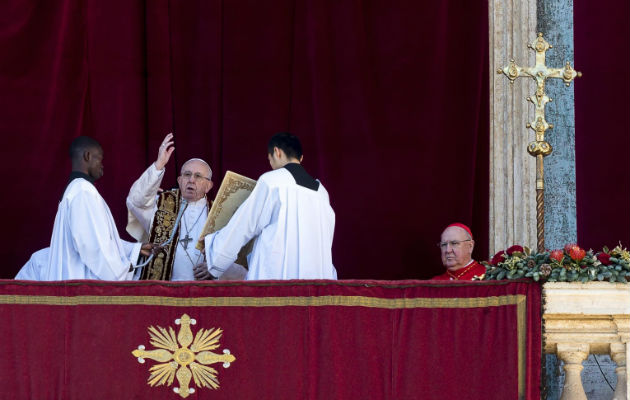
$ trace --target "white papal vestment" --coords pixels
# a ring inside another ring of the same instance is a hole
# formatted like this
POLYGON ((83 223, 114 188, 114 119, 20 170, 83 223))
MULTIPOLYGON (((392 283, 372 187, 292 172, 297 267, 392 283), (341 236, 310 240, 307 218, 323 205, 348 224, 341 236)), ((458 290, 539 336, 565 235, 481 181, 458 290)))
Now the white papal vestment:
POLYGON ((141 243, 132 243, 121 240, 109 208, 92 183, 82 178, 75 178, 67 187, 59 204, 51 238, 49 262, 42 271, 41 280, 91 279, 106 280, 122 280, 131 279, 134 274, 128 270, 138 257, 141 243))
MULTIPOLYGON (((204 262, 203 253, 195 248, 207 217, 209 206, 207 201, 205 197, 195 202, 189 202, 182 216, 180 223, 180 235, 178 245, 175 251, 171 281, 194 280, 193 269, 194 265, 204 262), (190 237, 191 241, 181 240, 190 237)), ((131 187, 126 203, 129 212, 127 230, 130 235, 139 241, 147 241, 153 220, 157 210, 157 193, 164 175, 165 169, 158 171, 153 163, 131 187)))
POLYGON ((249 270, 246 280, 277 279, 337 279, 337 274, 333 265, 331 251, 335 220, 335 215, 329 203, 329 195, 321 183, 316 191, 297 184, 291 172, 283 167, 264 174, 260 177, 252 193, 238 209, 225 227, 205 238, 206 258, 212 274, 219 277, 236 259, 239 251, 251 238, 257 237, 251 253, 248 258, 249 270))

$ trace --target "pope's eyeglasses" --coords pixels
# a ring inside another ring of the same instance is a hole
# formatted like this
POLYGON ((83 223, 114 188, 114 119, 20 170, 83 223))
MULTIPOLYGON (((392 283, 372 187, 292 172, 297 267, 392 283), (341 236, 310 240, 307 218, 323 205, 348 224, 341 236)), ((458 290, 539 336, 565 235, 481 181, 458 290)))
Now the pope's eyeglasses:
POLYGON ((451 248, 456 249, 464 242, 472 241, 472 239, 469 239, 460 241, 456 240, 450 241, 440 242, 436 245, 442 249, 447 249, 447 248, 450 243, 451 248))
POLYGON ((200 173, 194 173, 194 174, 190 171, 186 171, 181 174, 181 175, 184 179, 188 180, 192 177, 195 181, 199 181, 203 179, 210 181, 211 179, 204 176, 200 173))

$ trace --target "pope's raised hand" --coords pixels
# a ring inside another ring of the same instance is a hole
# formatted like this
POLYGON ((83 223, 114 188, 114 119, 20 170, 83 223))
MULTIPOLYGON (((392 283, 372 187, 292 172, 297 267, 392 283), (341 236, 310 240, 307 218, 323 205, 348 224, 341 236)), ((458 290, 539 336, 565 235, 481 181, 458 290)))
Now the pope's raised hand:
POLYGON ((159 148, 158 155, 156 162, 155 161, 155 166, 157 170, 162 170, 168 162, 175 148, 174 146, 173 133, 169 133, 164 139, 159 148))

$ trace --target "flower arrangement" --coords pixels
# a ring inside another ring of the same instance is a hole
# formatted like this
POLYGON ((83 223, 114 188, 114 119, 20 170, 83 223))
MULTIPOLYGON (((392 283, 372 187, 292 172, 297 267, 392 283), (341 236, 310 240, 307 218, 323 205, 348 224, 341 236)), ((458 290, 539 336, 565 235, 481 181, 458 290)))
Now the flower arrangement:
POLYGON ((600 252, 586 251, 576 244, 567 244, 564 248, 540 253, 532 252, 529 248, 516 245, 500 251, 488 262, 482 262, 487 268, 484 280, 493 280, 531 278, 536 281, 567 282, 605 281, 614 282, 630 282, 630 252, 620 244, 611 250, 605 247, 600 252))

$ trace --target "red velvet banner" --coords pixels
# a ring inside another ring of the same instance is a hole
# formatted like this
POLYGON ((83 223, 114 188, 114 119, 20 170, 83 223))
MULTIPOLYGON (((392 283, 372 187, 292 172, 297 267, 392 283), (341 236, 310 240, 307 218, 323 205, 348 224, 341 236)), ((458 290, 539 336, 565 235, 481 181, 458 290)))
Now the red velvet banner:
POLYGON ((0 381, 4 398, 27 399, 179 399, 187 396, 194 399, 491 399, 539 399, 541 347, 540 285, 523 282, 475 282, 452 284, 418 281, 300 281, 237 283, 190 283, 146 282, 108 283, 91 281, 54 283, 0 281, 1 348, 0 381))
POLYGON ((35 251, 49 245, 55 214, 70 172, 68 149, 71 140, 80 134, 91 135, 103 144, 105 175, 95 184, 111 209, 123 238, 127 219, 125 199, 132 184, 156 158, 159 145, 168 132, 175 132, 176 147, 161 186, 170 188, 184 160, 199 156, 211 164, 216 191, 227 169, 256 179, 269 169, 265 148, 273 132, 292 131, 303 141, 305 169, 326 186, 336 218, 332 258, 341 279, 427 279, 443 272, 436 243, 445 225, 458 220, 472 227, 476 240, 475 259, 488 258, 489 128, 488 1, 437 0, 359 1, 287 0, 88 1, 84 0, 4 0, 0 4, 0 126, 4 149, 0 164, 0 178, 5 196, 0 196, 0 209, 6 211, 0 249, 0 278, 12 278, 35 251), (418 253, 423 255, 424 269, 417 268, 418 253), (389 268, 381 268, 384 254, 389 268))

